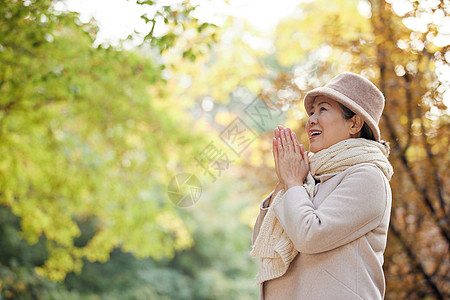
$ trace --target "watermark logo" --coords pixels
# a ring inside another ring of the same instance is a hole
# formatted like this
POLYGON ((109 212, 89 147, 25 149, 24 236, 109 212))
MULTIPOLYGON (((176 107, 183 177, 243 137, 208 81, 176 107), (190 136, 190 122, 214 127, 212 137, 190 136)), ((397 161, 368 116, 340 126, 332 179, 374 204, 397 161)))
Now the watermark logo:
POLYGON ((278 124, 278 123, 283 116, 283 112, 274 102, 270 101, 267 103, 258 98, 257 98, 249 104, 244 110, 247 116, 249 116, 252 120, 263 132, 273 130, 278 124))
POLYGON ((200 155, 194 158, 197 162, 197 165, 199 165, 204 169, 204 173, 209 175, 212 179, 213 183, 216 179, 216 178, 222 174, 222 171, 228 169, 232 161, 229 159, 227 154, 220 148, 215 146, 213 142, 211 142, 198 154, 200 155))
MULTIPOLYGON (((249 147, 251 143, 257 139, 259 134, 272 130, 280 123, 280 119, 284 118, 284 112, 273 102, 266 103, 258 97, 249 104, 243 110, 247 117, 242 118, 238 116, 231 121, 220 133, 219 136, 225 146, 216 144, 212 141, 194 158, 197 163, 204 171, 204 174, 210 176, 212 183, 227 170, 234 161, 230 159, 226 151, 227 148, 232 150, 232 156, 239 158, 244 151, 249 147), (254 124, 250 127, 249 122, 254 124)), ((168 191, 170 200, 177 205, 183 207, 187 207, 196 203, 200 197, 202 189, 198 180, 195 176, 189 173, 181 173, 174 177, 170 182, 168 191)))
POLYGON ((170 182, 168 186, 168 195, 170 200, 176 205, 182 207, 188 207, 194 205, 198 201, 200 197, 202 192, 202 188, 200 182, 196 176, 192 174, 188 173, 180 173, 173 177, 170 182))
POLYGON ((220 133, 220 137, 229 148, 235 152, 238 156, 257 138, 257 134, 253 132, 253 131, 241 118, 237 117, 220 133))

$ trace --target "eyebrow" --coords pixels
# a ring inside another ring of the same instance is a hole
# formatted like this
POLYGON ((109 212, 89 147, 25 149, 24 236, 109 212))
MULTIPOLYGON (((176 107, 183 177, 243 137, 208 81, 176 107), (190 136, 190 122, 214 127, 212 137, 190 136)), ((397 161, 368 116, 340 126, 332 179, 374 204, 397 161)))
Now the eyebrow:
MULTIPOLYGON (((320 102, 316 105, 319 106, 322 104, 326 104, 331 105, 331 104, 325 101, 321 101, 323 102, 320 102)), ((311 107, 312 110, 314 107, 314 103, 311 107)))

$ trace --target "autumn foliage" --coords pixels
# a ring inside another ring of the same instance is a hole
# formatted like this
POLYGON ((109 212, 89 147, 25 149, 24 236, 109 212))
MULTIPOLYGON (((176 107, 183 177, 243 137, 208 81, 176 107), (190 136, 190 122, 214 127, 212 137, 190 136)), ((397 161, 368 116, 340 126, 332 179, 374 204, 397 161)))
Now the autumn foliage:
POLYGON ((444 100, 450 91, 449 1, 326 0, 304 1, 271 32, 260 32, 239 18, 230 18, 221 26, 211 26, 192 17, 195 7, 185 0, 175 7, 159 6, 153 1, 137 1, 142 5, 155 6, 155 16, 142 16, 149 25, 162 20, 169 29, 163 36, 155 36, 152 26, 140 47, 133 50, 104 46, 92 47, 98 29, 94 21, 83 25, 75 14, 54 10, 54 0, 6 1, 0 8, 0 298, 135 299, 254 299, 259 291, 254 281, 257 265, 249 256, 251 232, 260 201, 276 184, 271 148, 272 130, 278 123, 289 127, 307 144, 302 98, 308 90, 324 84, 343 70, 360 73, 375 83, 386 96, 386 106, 381 121, 382 138, 389 142, 391 149, 390 159, 395 173, 392 180, 393 206, 384 266, 387 285, 386 299, 447 299, 450 295, 449 224, 449 109, 444 100), (203 185, 202 198, 191 208, 176 207, 167 197, 167 183, 180 172, 196 173, 203 185), (223 132, 237 119, 255 134, 245 151, 236 152, 224 143, 223 132), (225 166, 215 161, 214 181, 198 163, 198 158, 210 146, 230 159, 225 166), (266 123, 262 126, 248 110, 266 107, 266 123))

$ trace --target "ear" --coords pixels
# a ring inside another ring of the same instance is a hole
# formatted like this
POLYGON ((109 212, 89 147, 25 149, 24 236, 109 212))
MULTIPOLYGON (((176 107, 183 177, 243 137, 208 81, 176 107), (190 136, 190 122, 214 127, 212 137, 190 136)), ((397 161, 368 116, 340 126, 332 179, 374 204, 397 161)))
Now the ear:
POLYGON ((351 126, 349 131, 351 135, 355 137, 359 137, 360 136, 360 132, 364 124, 364 122, 360 116, 356 115, 355 115, 350 119, 351 123, 351 126))

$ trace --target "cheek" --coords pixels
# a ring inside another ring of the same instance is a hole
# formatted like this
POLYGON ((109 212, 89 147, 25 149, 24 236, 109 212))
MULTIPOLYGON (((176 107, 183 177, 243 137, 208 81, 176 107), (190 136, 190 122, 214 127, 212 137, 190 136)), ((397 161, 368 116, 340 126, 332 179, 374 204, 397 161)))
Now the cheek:
POLYGON ((329 126, 328 127, 328 136, 330 139, 337 140, 341 140, 350 137, 349 131, 348 128, 345 123, 341 122, 340 123, 337 119, 337 122, 328 125, 331 125, 329 126))
POLYGON ((340 116, 334 116, 330 118, 324 118, 321 120, 321 124, 324 129, 325 133, 326 136, 332 139, 333 139, 334 136, 336 138, 345 135, 347 128, 345 124, 340 116))

